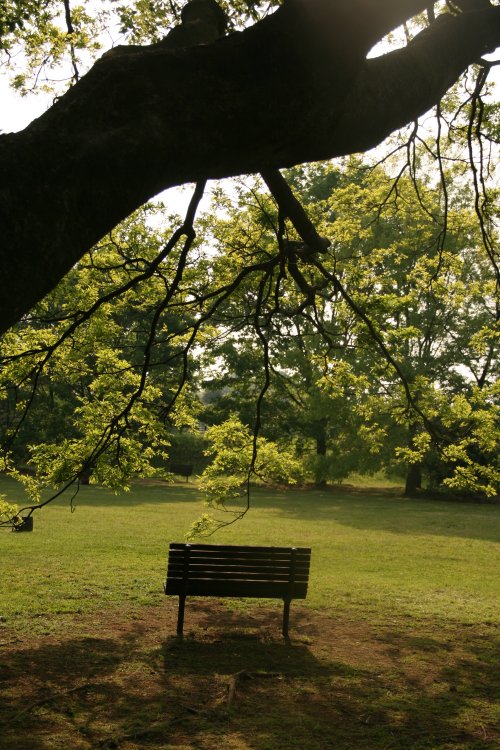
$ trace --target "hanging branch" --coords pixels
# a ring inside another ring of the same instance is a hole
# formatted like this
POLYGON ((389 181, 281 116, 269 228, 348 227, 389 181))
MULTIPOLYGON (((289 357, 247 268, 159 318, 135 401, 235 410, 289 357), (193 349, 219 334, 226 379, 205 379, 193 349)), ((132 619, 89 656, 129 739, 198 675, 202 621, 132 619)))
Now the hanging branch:
MULTIPOLYGON (((447 236, 448 228, 449 199, 447 182, 443 164, 443 160, 441 143, 442 139, 442 110, 441 103, 438 103, 436 110, 437 130, 435 142, 436 144, 436 156, 438 164, 440 184, 443 194, 443 215, 441 229, 437 239, 437 248, 439 261, 433 276, 433 281, 437 280, 441 267, 443 254, 447 236)), ((417 184, 415 179, 414 184, 417 184)))
POLYGON ((78 70, 76 52, 74 44, 74 29, 72 21, 71 9, 69 0, 63 0, 65 11, 65 17, 69 41, 71 62, 73 69, 73 79, 76 84, 80 79, 79 68, 78 70))
MULTIPOLYGON (((263 315, 263 307, 272 290, 270 284, 272 273, 272 266, 263 273, 259 283, 256 305, 252 320, 252 324, 262 345, 264 368, 264 381, 258 395, 255 410, 255 421, 252 433, 252 452, 245 482, 245 506, 240 510, 231 510, 221 507, 217 508, 232 515, 231 520, 219 520, 214 522, 214 527, 208 532, 203 535, 209 537, 222 528, 229 526, 243 518, 250 511, 251 499, 251 480, 253 475, 260 476, 256 470, 256 463, 258 455, 258 440, 262 424, 262 407, 266 393, 271 383, 271 369, 269 351, 269 341, 263 331, 260 319, 263 315), (266 293, 266 285, 268 288, 266 293)), ((272 312, 266 322, 269 325, 272 312)))
MULTIPOLYGON (((487 190, 483 169, 483 148, 481 128, 484 115, 484 103, 481 95, 487 79, 489 71, 488 67, 482 66, 477 77, 475 88, 471 98, 471 108, 467 130, 467 140, 469 156, 469 162, 472 174, 475 198, 474 203, 475 212, 478 219, 483 245, 493 267, 496 280, 497 294, 500 289, 500 270, 497 250, 487 224, 491 224, 491 218, 489 214, 489 205, 490 201, 487 190), (475 144, 479 151, 480 168, 477 167, 475 155, 475 144)), ((500 300, 497 298, 497 319, 500 319, 500 300)))
MULTIPOLYGON (((195 236, 193 227, 195 215, 206 186, 206 181, 197 183, 183 223, 173 234, 163 248, 145 270, 96 300, 86 311, 77 311, 73 317, 73 321, 52 344, 26 350, 20 353, 2 357, 3 364, 39 354, 44 354, 43 358, 33 367, 20 384, 29 378, 32 379, 31 392, 20 417, 5 446, 7 450, 15 441, 32 405, 40 377, 45 367, 55 352, 66 341, 74 335, 79 327, 89 320, 103 306, 119 298, 153 276, 177 245, 182 237, 186 236, 187 240, 182 254, 186 256, 195 236)), ((171 294, 167 294, 166 302, 160 312, 163 311, 177 289, 185 262, 185 256, 184 260, 178 268, 176 276, 172 284, 171 294)))
MULTIPOLYGON (((121 295, 141 281, 152 276, 153 272, 175 247, 182 236, 186 237, 181 253, 175 276, 165 297, 155 311, 144 351, 140 382, 122 410, 110 420, 103 430, 93 449, 82 462, 80 468, 63 485, 60 489, 43 502, 24 506, 15 515, 27 512, 27 518, 36 510, 45 506, 57 499, 76 482, 78 492, 81 474, 92 467, 95 463, 112 444, 116 443, 118 452, 121 438, 128 427, 128 418, 135 404, 142 395, 146 385, 152 350, 160 317, 179 287, 189 251, 195 238, 194 223, 196 212, 204 192, 206 181, 197 183, 183 223, 174 233, 169 241, 150 266, 147 271, 101 298, 65 331, 55 344, 48 347, 46 354, 36 373, 38 379, 43 367, 57 348, 71 334, 103 304, 121 295)), ((28 404, 32 403, 36 388, 36 383, 28 404)), ((22 420, 26 418, 27 408, 23 411, 22 420)), ((18 424, 16 434, 21 428, 18 424)))
POLYGON ((327 270, 324 265, 318 260, 317 255, 325 252, 327 240, 320 236, 300 203, 293 194, 288 184, 279 171, 276 171, 262 175, 279 206, 288 217, 296 230, 311 251, 309 261, 319 270, 323 277, 329 280, 358 318, 362 320, 381 352, 384 358, 396 373, 403 387, 408 404, 422 420, 431 435, 436 435, 434 426, 418 406, 413 397, 407 380, 400 365, 393 356, 370 318, 345 289, 337 275, 327 270))
POLYGON ((263 353, 264 371, 264 382, 259 393, 256 405, 256 417, 253 432, 252 455, 247 478, 247 489, 249 486, 251 477, 255 470, 257 455, 257 444, 262 424, 262 415, 261 411, 266 392, 269 388, 271 380, 270 371, 269 342, 262 329, 260 319, 264 302, 264 295, 266 283, 268 279, 267 275, 263 275, 259 286, 258 295, 255 312, 253 319, 253 324, 258 337, 261 343, 263 353))
MULTIPOLYGON (((156 344, 159 323, 165 310, 179 306, 189 308, 192 304, 199 311, 208 303, 208 308, 196 316, 196 322, 174 334, 182 336, 190 331, 189 339, 181 351, 168 358, 167 363, 180 356, 183 364, 178 385, 170 401, 160 414, 165 419, 172 409, 187 380, 189 354, 196 342, 201 327, 215 316, 223 303, 228 300, 246 279, 253 274, 260 275, 257 309, 253 319, 265 339, 258 316, 264 317, 264 307, 273 288, 272 281, 275 268, 280 265, 280 259, 273 255, 267 260, 244 267, 231 282, 197 297, 194 302, 174 302, 180 288, 189 251, 195 238, 194 221, 197 209, 202 196, 205 182, 197 185, 182 225, 174 233, 163 249, 145 271, 99 299, 84 313, 80 314, 55 342, 48 348, 37 372, 38 375, 57 348, 103 305, 120 296, 140 282, 150 278, 178 243, 179 239, 184 235, 185 241, 181 250, 173 280, 167 286, 166 294, 154 311, 142 356, 140 382, 120 412, 112 418, 102 431, 92 450, 81 463, 79 468, 59 490, 42 503, 24 506, 18 512, 30 515, 38 508, 43 507, 62 495, 76 482, 76 494, 80 486, 80 477, 84 471, 91 469, 102 455, 114 445, 116 449, 116 461, 120 463, 120 443, 124 434, 130 427, 129 418, 134 406, 144 393, 148 373, 157 364, 153 359, 153 348, 156 344)), ((255 466, 257 437, 260 427, 260 405, 270 382, 269 364, 268 364, 265 384, 257 407, 258 415, 254 437, 254 444, 251 473, 255 466)))

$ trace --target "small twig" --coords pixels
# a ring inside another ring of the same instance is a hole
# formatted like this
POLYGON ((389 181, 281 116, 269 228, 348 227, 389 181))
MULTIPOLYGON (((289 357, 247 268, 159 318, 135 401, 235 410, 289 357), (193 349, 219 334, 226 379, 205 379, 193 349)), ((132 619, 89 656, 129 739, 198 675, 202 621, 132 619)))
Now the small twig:
POLYGON ((65 16, 67 28, 67 33, 70 40, 70 45, 69 43, 71 62, 73 69, 73 79, 76 84, 80 79, 80 75, 77 63, 76 48, 75 50, 74 40, 75 32, 72 21, 71 9, 69 0, 64 0, 65 16))
POLYGON ((273 672, 249 672, 246 670, 242 670, 232 675, 231 675, 229 679, 228 692, 226 700, 226 704, 227 708, 231 707, 235 699, 238 686, 241 682, 255 679, 276 678, 283 676, 279 673, 273 672))
POLYGON ((250 679, 247 671, 243 670, 230 676, 229 680, 228 691, 226 702, 227 707, 230 707, 234 701, 236 693, 237 688, 240 682, 245 679, 250 679))
POLYGON ((185 705, 181 704, 181 707, 189 713, 196 715, 201 715, 199 714, 205 713, 198 709, 193 707, 189 705, 185 705))
POLYGON ((30 712, 34 709, 40 706, 79 691, 90 689, 97 686, 95 683, 86 683, 49 695, 31 704, 20 711, 11 719, 4 723, 5 726, 18 721, 21 717, 30 712))

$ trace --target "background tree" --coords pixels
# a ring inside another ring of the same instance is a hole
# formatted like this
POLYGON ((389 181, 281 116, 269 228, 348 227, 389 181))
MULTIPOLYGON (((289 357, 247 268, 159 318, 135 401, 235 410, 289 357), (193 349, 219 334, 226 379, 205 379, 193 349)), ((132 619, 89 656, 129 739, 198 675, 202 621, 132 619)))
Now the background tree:
MULTIPOLYGON (((349 457, 339 447, 327 455, 339 426, 355 416, 344 397, 335 398, 325 394, 319 384, 333 359, 349 356, 351 338, 356 324, 352 311, 342 305, 337 291, 324 285, 310 310, 304 303, 303 292, 294 277, 295 271, 287 278, 281 277, 278 292, 262 299, 258 312, 261 337, 255 336, 255 284, 251 282, 229 299, 213 320, 220 330, 219 341, 205 356, 210 375, 206 382, 205 407, 202 418, 210 424, 219 423, 236 412, 245 425, 255 422, 255 404, 265 386, 265 394, 261 406, 261 430, 263 435, 273 440, 288 440, 303 458, 318 484, 324 484, 327 478, 341 478, 356 465, 355 444, 364 442, 351 439, 349 457)), ((277 208, 257 185, 252 191, 252 200, 243 188, 236 204, 223 199, 224 219, 213 219, 211 230, 225 264, 228 252, 236 265, 249 265, 248 256, 262 259, 271 257, 280 229, 277 208)), ((339 179, 337 171, 323 170, 324 186, 339 179)), ((302 253, 300 241, 283 238, 282 242, 302 253)), ((283 269, 275 268, 278 276, 283 269)), ((351 438, 358 433, 353 428, 351 438)))
MULTIPOLYGON (((350 471, 399 470, 394 451, 409 459, 405 486, 409 495, 421 486, 423 469, 428 483, 440 484, 444 479, 458 487, 455 471, 463 471, 451 457, 467 428, 452 418, 453 404, 468 404, 470 419, 482 400, 477 393, 484 387, 492 408, 482 437, 476 428, 462 457, 469 464, 469 480, 476 470, 475 487, 493 493, 498 485, 496 407, 491 393, 498 371, 496 284, 495 273, 481 252, 481 239, 474 220, 470 193, 459 180, 444 216, 440 186, 400 176, 395 189, 385 168, 368 169, 356 159, 330 176, 331 188, 324 193, 325 172, 320 172, 318 189, 314 191, 314 169, 308 174, 294 175, 295 183, 302 186, 311 216, 316 214, 325 234, 336 232, 332 251, 319 257, 316 270, 326 275, 337 273, 346 294, 323 289, 320 283, 308 290, 316 295, 309 308, 299 305, 307 280, 291 276, 279 286, 279 303, 271 295, 260 315, 269 380, 262 406, 263 433, 274 439, 285 437, 307 456, 309 441, 315 444, 314 474, 316 482, 344 478, 350 471), (422 464, 414 450, 424 433, 428 436, 422 464), (323 200, 314 201, 314 194, 323 195, 323 200), (355 314, 362 309, 364 321, 355 314)), ((266 378, 262 369, 263 343, 254 333, 255 321, 241 311, 255 308, 245 297, 231 299, 221 318, 225 336, 212 354, 217 365, 210 384, 211 397, 204 418, 219 421, 235 410, 249 424, 253 406, 266 378)), ((255 191, 252 203, 242 199, 231 210, 226 201, 224 221, 213 221, 223 254, 229 245, 243 264, 242 252, 265 252, 279 232, 279 219, 268 199, 255 191)))
MULTIPOLYGON (((473 393, 484 385, 488 391, 498 376, 498 347, 496 343, 498 323, 498 292, 495 272, 481 251, 481 241, 471 209, 471 194, 458 179, 456 190, 449 189, 445 214, 441 189, 430 181, 417 183, 401 177, 387 201, 381 198, 387 190, 387 174, 374 171, 350 181, 345 202, 338 193, 333 199, 337 209, 337 227, 352 226, 358 216, 365 231, 355 228, 343 266, 350 279, 345 281, 359 305, 380 332, 399 368, 415 409, 407 411, 408 398, 394 369, 373 361, 370 378, 382 384, 381 395, 384 410, 393 413, 392 426, 386 423, 387 441, 401 433, 402 424, 406 424, 408 447, 423 428, 429 433, 434 452, 428 459, 428 479, 442 481, 450 467, 438 477, 431 476, 448 452, 445 444, 460 441, 461 428, 453 429, 444 406, 462 398, 475 400, 473 393), (489 345, 477 346, 484 335, 489 345)), ((421 467, 413 460, 409 466, 406 482, 408 493, 419 488, 421 467)), ((488 449, 486 463, 496 466, 495 453, 488 449)), ((372 359, 368 348, 365 365, 372 359)), ((496 479, 489 490, 495 492, 496 479)))

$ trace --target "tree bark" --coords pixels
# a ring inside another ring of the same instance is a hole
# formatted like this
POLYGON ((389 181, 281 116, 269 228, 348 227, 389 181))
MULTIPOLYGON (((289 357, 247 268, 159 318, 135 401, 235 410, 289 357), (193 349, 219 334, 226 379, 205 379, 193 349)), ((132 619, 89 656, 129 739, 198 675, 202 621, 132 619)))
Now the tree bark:
POLYGON ((420 464, 408 464, 405 486, 405 491, 404 493, 406 497, 414 497, 422 487, 422 473, 420 464))
POLYGON ((0 136, 0 332, 5 331, 51 290, 88 249, 131 212, 165 188, 193 181, 261 171, 363 151, 378 144, 384 137, 429 110, 472 62, 500 44, 500 7, 440 17, 405 48, 374 59, 365 59, 370 46, 393 27, 429 4, 418 0, 289 0, 276 13, 247 30, 206 45, 177 51, 156 46, 119 48, 104 55, 82 79, 45 114, 20 133, 0 136))
POLYGON ((315 485, 320 488, 326 487, 327 481, 323 474, 324 470, 324 462, 327 452, 327 439, 326 435, 325 424, 321 423, 319 427, 320 432, 316 435, 316 454, 318 458, 318 463, 315 480, 315 485))

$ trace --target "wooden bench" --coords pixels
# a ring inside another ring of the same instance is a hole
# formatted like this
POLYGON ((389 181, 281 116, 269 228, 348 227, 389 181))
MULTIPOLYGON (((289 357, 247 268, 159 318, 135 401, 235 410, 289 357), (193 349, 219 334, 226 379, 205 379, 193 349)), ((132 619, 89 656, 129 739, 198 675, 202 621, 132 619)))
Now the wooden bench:
POLYGON ((198 596, 272 598, 283 599, 284 605, 282 633, 288 639, 289 616, 291 599, 306 599, 308 582, 311 550, 306 548, 241 546, 171 543, 169 549, 167 577, 164 588, 165 594, 179 596, 177 635, 182 637, 186 596, 198 596))

